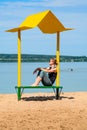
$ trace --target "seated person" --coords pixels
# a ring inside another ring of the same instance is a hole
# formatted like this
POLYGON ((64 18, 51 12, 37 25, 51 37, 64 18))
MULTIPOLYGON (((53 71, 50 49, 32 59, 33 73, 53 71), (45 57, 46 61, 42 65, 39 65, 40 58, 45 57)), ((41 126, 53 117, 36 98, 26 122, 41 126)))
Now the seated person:
POLYGON ((34 70, 33 74, 35 74, 38 70, 38 72, 35 82, 30 86, 38 86, 41 81, 43 85, 46 86, 52 86, 55 81, 57 74, 57 70, 56 65, 57 67, 56 59, 55 58, 51 58, 49 62, 49 67, 47 68, 38 68, 34 70))

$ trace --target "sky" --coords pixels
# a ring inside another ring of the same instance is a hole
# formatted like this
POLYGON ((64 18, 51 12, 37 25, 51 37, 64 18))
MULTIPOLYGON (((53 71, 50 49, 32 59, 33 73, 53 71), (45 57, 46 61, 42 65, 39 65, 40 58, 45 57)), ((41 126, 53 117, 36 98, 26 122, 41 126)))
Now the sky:
MULTIPOLYGON (((70 31, 66 31, 61 33, 60 36, 60 49, 61 55, 80 56, 87 56, 87 0, 0 0, 0 54, 9 54, 13 53, 16 54, 17 52, 17 33, 8 33, 4 31, 6 30, 17 27, 24 21, 27 16, 43 11, 47 10, 51 10, 61 22, 65 27, 74 28, 74 30, 70 31)), ((23 54, 40 54, 55 55, 56 51, 56 34, 45 34, 40 31, 39 28, 36 27, 36 28, 25 31, 22 32, 22 37, 21 50, 23 54)))

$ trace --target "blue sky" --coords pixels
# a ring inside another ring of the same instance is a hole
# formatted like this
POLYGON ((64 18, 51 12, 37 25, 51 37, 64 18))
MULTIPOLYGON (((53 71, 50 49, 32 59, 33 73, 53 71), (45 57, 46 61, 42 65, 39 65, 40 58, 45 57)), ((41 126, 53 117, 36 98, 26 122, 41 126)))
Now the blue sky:
MULTIPOLYGON (((17 33, 9 33, 5 32, 5 30, 19 26, 22 21, 29 15, 40 12, 40 11, 51 10, 62 23, 65 27, 69 27, 74 28, 74 30, 61 33, 61 45, 60 47, 61 55, 65 55, 82 56, 87 56, 87 0, 78 0, 80 1, 72 0, 0 0, 0 53, 17 53, 17 33)), ((56 34, 44 34, 38 29, 40 28, 35 28, 30 30, 24 31, 22 33, 22 45, 21 43, 22 49, 22 53, 29 54, 55 54, 56 48, 56 34)))

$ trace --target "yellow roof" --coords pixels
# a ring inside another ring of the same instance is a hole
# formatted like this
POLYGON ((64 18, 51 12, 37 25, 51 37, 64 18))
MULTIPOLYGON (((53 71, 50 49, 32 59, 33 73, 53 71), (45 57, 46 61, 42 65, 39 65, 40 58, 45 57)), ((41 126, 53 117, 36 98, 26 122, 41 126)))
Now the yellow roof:
POLYGON ((17 32, 18 30, 22 31, 23 30, 30 29, 35 27, 38 26, 40 30, 44 33, 53 33, 60 32, 64 31, 71 30, 70 28, 65 28, 63 25, 57 18, 50 10, 48 10, 43 12, 42 12, 28 16, 28 17, 20 24, 21 25, 16 28, 11 29, 6 31, 9 32, 17 32))

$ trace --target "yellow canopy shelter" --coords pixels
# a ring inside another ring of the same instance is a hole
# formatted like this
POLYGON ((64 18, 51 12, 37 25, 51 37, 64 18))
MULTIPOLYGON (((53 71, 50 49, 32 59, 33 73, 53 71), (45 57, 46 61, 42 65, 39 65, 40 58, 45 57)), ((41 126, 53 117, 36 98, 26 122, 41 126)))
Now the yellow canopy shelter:
MULTIPOLYGON (((20 89, 21 83, 21 31, 29 29, 34 29, 32 28, 38 27, 43 33, 47 33, 51 34, 56 33, 57 35, 56 53, 56 58, 58 63, 57 70, 56 86, 57 88, 60 84, 60 58, 59 60, 60 56, 60 32, 67 31, 67 30, 71 30, 71 28, 65 28, 63 25, 53 13, 49 10, 42 12, 28 16, 17 28, 13 28, 9 30, 6 31, 9 32, 18 32, 18 86, 20 89)), ((20 91, 19 92, 20 94, 20 91)))

